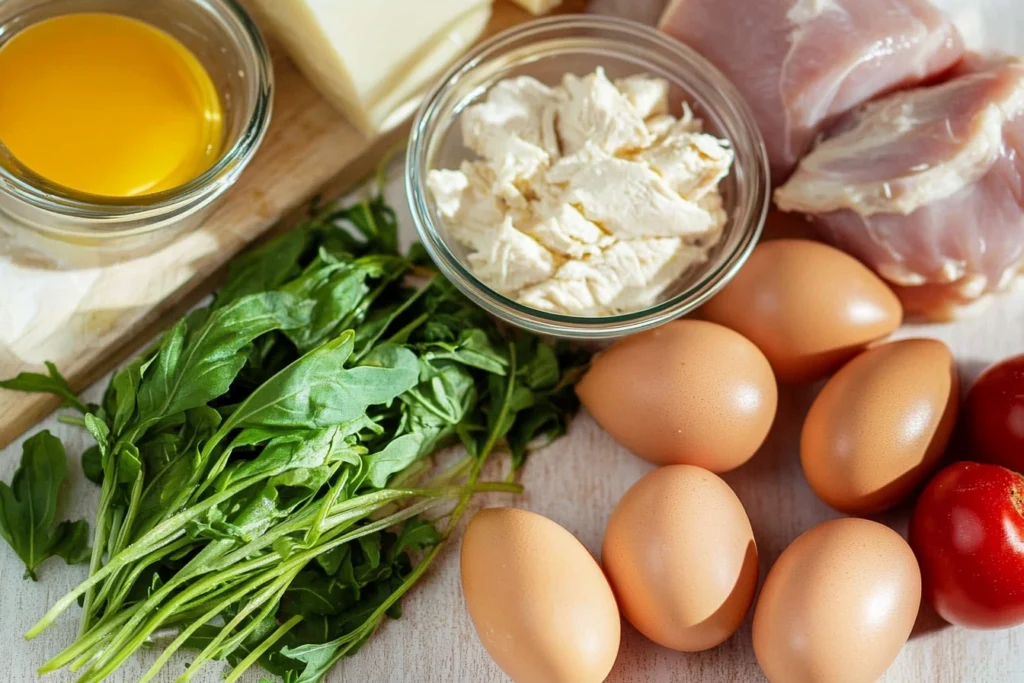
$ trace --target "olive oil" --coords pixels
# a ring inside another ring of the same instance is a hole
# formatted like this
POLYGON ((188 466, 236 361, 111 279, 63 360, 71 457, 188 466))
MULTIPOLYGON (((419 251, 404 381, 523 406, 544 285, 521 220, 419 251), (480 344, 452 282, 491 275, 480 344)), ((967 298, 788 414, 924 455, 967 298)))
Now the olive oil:
POLYGON ((223 110, 215 85, 199 60, 180 41, 158 28, 126 16, 101 13, 77 13, 48 19, 22 29, 0 48, 0 140, 14 158, 37 175, 75 192, 110 197, 133 197, 168 190, 188 182, 209 169, 220 156, 223 140, 223 110))

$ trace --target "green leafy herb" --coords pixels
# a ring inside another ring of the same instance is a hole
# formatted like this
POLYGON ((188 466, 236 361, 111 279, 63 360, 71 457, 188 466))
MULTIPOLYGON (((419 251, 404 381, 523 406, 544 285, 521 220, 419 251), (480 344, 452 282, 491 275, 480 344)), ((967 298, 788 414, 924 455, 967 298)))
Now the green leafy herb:
POLYGON ((20 468, 15 472, 11 485, 0 482, 0 534, 26 565, 26 578, 37 579, 36 568, 50 556, 60 556, 71 565, 88 561, 88 524, 84 521, 56 523, 59 491, 66 476, 66 455, 61 441, 45 430, 24 442, 20 468))
POLYGON ((88 407, 78 399, 65 378, 61 374, 53 363, 46 361, 47 375, 36 373, 20 373, 16 378, 0 381, 0 388, 32 393, 46 393, 53 394, 63 399, 65 404, 83 413, 88 412, 88 407))
MULTIPOLYGON (((417 255, 398 254, 396 216, 379 195, 350 207, 327 207, 299 228, 237 258, 212 305, 189 314, 164 335, 160 343, 115 374, 100 406, 88 408, 82 422, 97 443, 82 455, 87 477, 101 484, 89 578, 57 603, 27 635, 34 638, 80 599, 83 609, 81 637, 42 668, 44 672, 71 666, 88 683, 107 678, 140 648, 159 641, 165 648, 142 681, 152 680, 178 649, 197 653, 179 681, 188 681, 210 659, 228 663, 230 682, 255 663, 289 683, 318 683, 341 658, 355 654, 386 618, 399 618, 402 598, 424 574, 455 529, 472 496, 482 491, 519 492, 516 483, 478 481, 485 460, 498 449, 511 451, 513 468, 522 464, 530 445, 559 437, 576 405, 572 385, 587 357, 522 334, 510 338, 417 255), (466 447, 467 456, 439 474, 430 462, 434 452, 456 442, 466 447)), ((66 393, 54 369, 49 378, 20 382, 19 388, 66 393)))

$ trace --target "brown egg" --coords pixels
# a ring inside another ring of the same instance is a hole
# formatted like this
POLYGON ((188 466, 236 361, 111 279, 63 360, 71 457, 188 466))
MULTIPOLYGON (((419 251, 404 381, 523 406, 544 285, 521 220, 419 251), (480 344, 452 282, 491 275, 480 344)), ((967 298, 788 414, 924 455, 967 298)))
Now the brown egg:
POLYGON ((757 550, 749 520, 738 497, 722 479, 707 470, 685 464, 660 468, 643 477, 625 494, 610 518, 602 545, 602 560, 624 616, 639 631, 658 644, 680 651, 702 651, 719 645, 737 630, 751 606, 758 579, 757 550))
POLYGON ((889 343, 868 350, 843 367, 823 388, 806 417, 801 438, 801 460, 805 476, 816 494, 835 509, 851 514, 868 515, 888 509, 910 494, 936 466, 950 439, 958 410, 959 390, 957 370, 950 349, 938 340, 913 339, 889 343))
POLYGON ((761 667, 771 683, 874 683, 890 666, 909 637, 916 619, 921 597, 921 575, 914 555, 907 543, 891 529, 869 520, 847 518, 822 523, 797 538, 782 554, 768 573, 756 605, 753 623, 754 652, 761 667))
POLYGON ((827 376, 871 342, 890 335, 902 322, 902 309, 898 298, 880 278, 854 258, 836 248, 810 240, 782 239, 759 244, 744 266, 725 288, 700 310, 701 317, 738 331, 758 346, 768 359, 780 383, 810 381, 827 376))
POLYGON ((742 465, 758 450, 769 432, 777 406, 777 386, 767 359, 751 342, 732 330, 705 321, 682 320, 668 323, 656 329, 623 339, 597 357, 577 388, 577 394, 599 424, 627 449, 655 464, 692 464, 720 473, 742 465))
POLYGON ((616 659, 620 640, 620 618, 615 599, 604 574, 591 554, 573 535, 553 521, 529 511, 507 508, 484 509, 472 517, 464 536, 461 555, 462 586, 468 610, 482 644, 505 673, 518 683, 598 683, 606 678, 616 659))

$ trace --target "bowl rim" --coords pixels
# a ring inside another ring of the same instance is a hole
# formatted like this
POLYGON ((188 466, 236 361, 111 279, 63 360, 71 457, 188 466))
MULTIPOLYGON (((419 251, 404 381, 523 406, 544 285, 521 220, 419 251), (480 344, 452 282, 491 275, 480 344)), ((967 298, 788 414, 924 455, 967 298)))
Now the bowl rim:
MULTIPOLYGON (((72 234, 80 232, 93 237, 104 235, 115 236, 139 232, 138 228, 122 228, 120 221, 162 214, 205 201, 210 194, 226 183, 230 185, 255 154, 266 135, 272 117, 274 85, 274 69, 268 46, 258 26, 248 11, 236 0, 187 0, 232 22, 256 66, 256 71, 251 76, 255 90, 254 102, 245 125, 231 146, 225 149, 215 163, 203 173, 182 185, 155 193, 129 197, 110 197, 81 192, 53 182, 25 166, 0 142, 0 155, 5 160, 0 166, 0 191, 37 209, 71 218, 95 221, 88 229, 77 230, 64 227, 61 232, 72 234)), ((17 19, 18 15, 13 15, 7 21, 17 19)))
POLYGON ((578 340, 608 339, 651 328, 691 312, 716 294, 744 264, 760 237, 770 204, 770 175, 767 152, 752 112, 739 92, 717 68, 689 47, 645 25, 623 19, 583 15, 566 15, 533 21, 502 32, 476 46, 446 72, 426 95, 414 121, 408 144, 405 172, 405 184, 408 203, 421 242, 442 273, 472 300, 490 313, 509 323, 536 333, 578 340), (707 269, 693 285, 667 300, 634 312, 598 317, 571 316, 535 309, 504 296, 480 281, 451 249, 434 224, 425 183, 432 137, 448 129, 435 126, 442 99, 468 73, 510 44, 532 35, 540 42, 546 34, 567 30, 611 31, 644 47, 667 51, 693 79, 709 81, 722 100, 711 107, 719 117, 734 119, 749 138, 744 143, 752 149, 755 165, 739 171, 753 191, 749 220, 741 227, 734 222, 740 207, 734 211, 726 230, 742 230, 741 238, 731 251, 720 255, 718 264, 707 269))

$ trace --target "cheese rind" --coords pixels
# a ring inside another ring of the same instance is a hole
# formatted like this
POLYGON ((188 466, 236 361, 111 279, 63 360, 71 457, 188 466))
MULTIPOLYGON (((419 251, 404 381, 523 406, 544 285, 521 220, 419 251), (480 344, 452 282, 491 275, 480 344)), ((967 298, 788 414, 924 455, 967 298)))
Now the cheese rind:
POLYGON ((490 17, 491 0, 376 0, 372 2, 339 2, 335 0, 252 0, 254 7, 287 50, 292 59, 316 88, 360 130, 369 135, 379 133, 401 122, 417 103, 418 97, 429 83, 482 34, 490 17))

